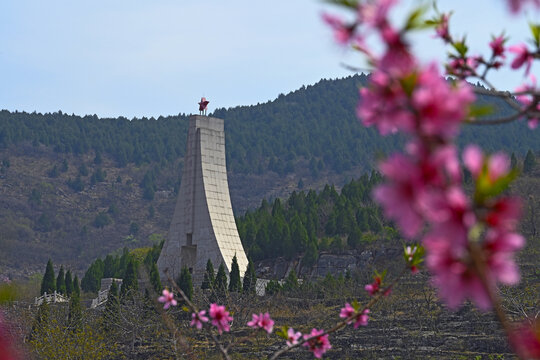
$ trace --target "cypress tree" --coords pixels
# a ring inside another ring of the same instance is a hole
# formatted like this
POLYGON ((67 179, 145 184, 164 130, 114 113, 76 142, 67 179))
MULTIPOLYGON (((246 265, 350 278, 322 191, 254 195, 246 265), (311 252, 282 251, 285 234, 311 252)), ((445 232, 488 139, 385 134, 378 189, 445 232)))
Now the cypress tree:
POLYGON ((80 289, 79 280, 77 275, 76 274, 73 280, 73 290, 72 295, 75 295, 80 297, 80 293, 81 293, 80 289))
POLYGON ((64 271, 63 266, 61 266, 61 267, 56 280, 56 288, 58 293, 62 294, 66 295, 66 291, 65 275, 64 271))
POLYGON ((215 276, 213 264, 209 258, 206 265, 206 270, 204 276, 203 281, 201 285, 201 289, 210 289, 214 288, 215 282, 215 276))
POLYGON ((294 269, 292 269, 289 273, 287 277, 283 286, 283 289, 286 290, 293 290, 298 288, 298 279, 296 273, 294 269))
POLYGON ((531 173, 534 168, 536 160, 535 157, 534 153, 529 149, 527 152, 523 165, 523 172, 526 173, 531 173))
POLYGON ((229 289, 228 287, 229 292, 241 292, 242 290, 242 284, 240 276, 239 267, 236 256, 235 254, 232 260, 230 276, 229 289))
POLYGON ((65 276, 65 279, 66 295, 70 297, 73 292, 73 281, 71 273, 70 269, 69 271, 68 269, 65 276))
POLYGON ((225 268, 223 263, 221 263, 218 269, 218 270, 215 281, 215 288, 216 290, 219 295, 225 295, 225 294, 227 290, 227 277, 225 272, 225 268))
POLYGON ((68 317, 71 324, 76 326, 80 325, 80 324, 82 317, 82 310, 80 302, 80 297, 78 294, 74 293, 72 297, 70 299, 69 308, 69 312, 68 317))
POLYGON ((254 294, 256 291, 256 276, 254 267, 253 263, 250 258, 248 261, 248 265, 244 276, 243 283, 243 292, 247 294, 254 294))
POLYGON ((158 271, 156 263, 152 263, 149 276, 150 276, 150 282, 156 292, 160 293, 163 288, 160 280, 159 271, 158 271))
POLYGON ((135 261, 131 260, 128 264, 125 275, 123 279, 121 290, 121 296, 123 296, 130 290, 134 290, 134 291, 138 290, 137 265, 136 267, 135 261))
POLYGON ((119 308, 118 289, 117 283, 113 281, 110 287, 108 292, 107 301, 105 305, 105 309, 103 314, 104 318, 104 327, 106 331, 112 331, 113 327, 117 322, 119 308))
POLYGON ((51 259, 49 259, 47 263, 45 273, 42 280, 40 294, 42 295, 45 293, 51 294, 52 293, 56 290, 55 277, 53 265, 51 259))
POLYGON ((192 277, 187 267, 182 267, 180 275, 177 281, 178 285, 180 288, 188 298, 190 300, 192 299, 193 295, 193 290, 192 277))

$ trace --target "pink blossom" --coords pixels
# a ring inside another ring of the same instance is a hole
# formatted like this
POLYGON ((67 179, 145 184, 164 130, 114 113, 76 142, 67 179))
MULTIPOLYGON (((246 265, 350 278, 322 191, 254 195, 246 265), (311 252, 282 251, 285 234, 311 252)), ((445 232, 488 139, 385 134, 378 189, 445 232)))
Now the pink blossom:
POLYGON ((159 302, 164 303, 164 309, 166 310, 171 306, 176 306, 178 302, 174 299, 174 295, 173 292, 169 292, 166 288, 162 292, 162 297, 161 295, 158 299, 159 302))
POLYGON ((252 321, 248 322, 247 324, 248 326, 256 329, 259 328, 264 329, 269 334, 272 332, 273 328, 274 322, 270 317, 269 313, 267 312, 263 314, 261 312, 259 315, 255 314, 252 315, 252 321))
POLYGON ((365 126, 370 126, 375 125, 380 133, 383 135, 394 133, 400 130, 410 132, 414 129, 414 122, 411 113, 406 109, 408 101, 400 83, 391 79, 389 75, 383 72, 376 72, 371 76, 369 86, 360 89, 360 100, 357 107, 357 114, 365 126))
POLYGON ((322 14, 323 21, 333 29, 334 33, 334 37, 337 43, 344 45, 351 41, 353 37, 354 31, 354 26, 347 25, 342 19, 336 16, 326 13, 322 14))
POLYGON ((505 39, 503 35, 494 38, 493 39, 489 44, 492 50, 492 56, 495 57, 505 57, 504 52, 505 51, 504 44, 506 40, 505 39))
POLYGON ((526 68, 525 73, 528 74, 532 65, 533 59, 533 54, 529 53, 526 44, 520 44, 511 46, 507 49, 517 55, 511 63, 511 68, 518 69, 525 64, 526 68))
POLYGON ((505 231, 513 231, 517 225, 518 222, 521 215, 522 204, 520 199, 516 197, 505 197, 496 200, 490 207, 487 214, 486 213, 485 221, 490 227, 505 231))
MULTIPOLYGON (((360 326, 367 326, 369 318, 368 314, 369 314, 370 310, 368 309, 364 309, 361 313, 357 314, 355 318, 354 328, 356 329, 360 326)), ((348 303, 346 303, 344 308, 342 308, 340 313, 340 317, 346 319, 353 317, 356 313, 355 309, 348 303)), ((351 324, 353 322, 353 318, 347 322, 347 324, 351 324)))
POLYGON ((303 345, 307 347, 313 353, 316 358, 321 358, 322 356, 327 350, 331 349, 331 345, 328 338, 328 334, 324 335, 324 330, 318 330, 313 328, 310 334, 303 334, 304 339, 309 339, 303 345))
POLYGON ((369 316, 367 315, 371 312, 370 311, 369 309, 364 309, 361 314, 358 315, 355 322, 354 327, 355 329, 359 327, 360 326, 367 326, 368 324, 369 316))
POLYGON ((484 249, 486 256, 487 267, 494 281, 498 281, 506 285, 514 285, 518 283, 520 278, 519 270, 513 258, 515 252, 522 248, 525 242, 524 238, 520 234, 513 233, 502 232, 491 230, 487 233, 484 245, 484 249))
POLYGON ((286 345, 290 347, 297 344, 302 335, 301 332, 295 332, 293 328, 289 328, 287 332, 287 338, 286 345))
POLYGON ((373 283, 365 285, 365 290, 372 296, 377 293, 380 289, 380 286, 382 282, 382 279, 378 276, 376 276, 373 283))
POLYGON ((0 313, 0 360, 15 360, 22 359, 22 355, 16 349, 15 345, 9 332, 9 329, 7 325, 4 321, 0 313))
POLYGON ((487 309, 491 306, 491 302, 483 284, 478 277, 472 270, 468 261, 468 253, 464 244, 454 244, 451 239, 445 238, 438 234, 429 234, 423 239, 426 250, 426 264, 432 275, 432 283, 438 288, 439 296, 447 303, 450 308, 456 308, 467 298, 473 300, 480 309, 487 309))
POLYGON ((519 324, 509 336, 510 343, 518 355, 523 359, 540 359, 540 320, 536 320, 533 324, 525 323, 519 324))
POLYGON ((463 160, 466 168, 467 168, 474 178, 477 178, 480 174, 482 170, 483 162, 483 154, 481 149, 476 145, 468 145, 465 149, 463 153, 463 160))
POLYGON ((440 75, 435 64, 432 64, 420 73, 418 79, 418 85, 413 94, 412 103, 420 119, 420 133, 429 136, 437 135, 446 138, 453 136, 457 133, 459 125, 466 115, 468 106, 474 101, 474 95, 470 87, 464 83, 459 84, 457 87, 453 88, 440 75))
POLYGON ((450 14, 442 14, 439 20, 440 22, 435 29, 437 36, 444 40, 445 42, 449 42, 451 39, 449 33, 449 22, 450 14))
POLYGON ((389 179, 389 183, 378 186, 374 191, 374 197, 382 206, 386 216, 396 221, 402 233, 406 236, 410 238, 414 237, 420 230, 423 224, 423 220, 420 210, 419 201, 426 186, 419 175, 419 170, 416 164, 414 164, 410 158, 400 154, 396 154, 384 162, 379 167, 380 171, 389 179))
MULTIPOLYGON (((345 319, 350 317, 354 315, 356 311, 355 310, 349 303, 346 303, 344 309, 343 307, 340 311, 340 318, 344 318, 345 319)), ((349 324, 353 321, 349 321, 348 324, 349 324)))
POLYGON ((214 303, 212 303, 209 310, 209 314, 212 319, 212 325, 216 326, 220 335, 223 331, 228 332, 230 329, 230 323, 233 319, 233 317, 229 316, 229 312, 227 312, 225 306, 221 306, 214 303))
POLYGON ((540 0, 508 0, 508 3, 512 12, 515 14, 519 12, 526 3, 530 3, 534 5, 538 8, 540 8, 540 0))
POLYGON ((206 315, 206 310, 202 310, 197 313, 192 313, 192 319, 190 323, 190 326, 196 326, 197 329, 202 329, 204 323, 209 321, 209 319, 206 315))

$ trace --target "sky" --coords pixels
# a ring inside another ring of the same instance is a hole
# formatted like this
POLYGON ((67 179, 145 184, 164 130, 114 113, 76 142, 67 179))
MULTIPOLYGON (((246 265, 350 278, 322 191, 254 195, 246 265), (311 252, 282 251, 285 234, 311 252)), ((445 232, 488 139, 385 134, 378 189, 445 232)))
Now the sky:
MULTIPOLYGON (((209 110, 262 103, 320 80, 347 76, 352 74, 343 64, 359 67, 366 66, 358 55, 333 43, 331 31, 319 20, 322 12, 340 12, 335 7, 316 0, 285 0, 263 1, 233 0, 96 0, 92 1, 54 0, 2 0, 0 4, 0 109, 45 113, 59 111, 80 115, 95 114, 101 117, 154 117, 197 112, 199 99, 204 95, 210 101, 209 110)), ((528 38, 527 20, 535 19, 540 14, 533 12, 521 18, 508 15, 505 0, 439 0, 438 5, 441 10, 455 10, 452 18, 453 34, 467 34, 472 52, 489 54, 488 44, 491 34, 498 34, 504 29, 511 38, 510 43, 518 43, 528 38)), ((415 51, 424 62, 443 59, 446 49, 436 40, 425 34, 414 37, 415 51)), ((523 81, 523 72, 505 72, 492 78, 501 89, 513 89, 523 81)), ((406 0, 393 14, 394 19, 403 19, 408 9, 420 1, 406 0)), ((538 68, 532 70, 538 76, 538 68)))

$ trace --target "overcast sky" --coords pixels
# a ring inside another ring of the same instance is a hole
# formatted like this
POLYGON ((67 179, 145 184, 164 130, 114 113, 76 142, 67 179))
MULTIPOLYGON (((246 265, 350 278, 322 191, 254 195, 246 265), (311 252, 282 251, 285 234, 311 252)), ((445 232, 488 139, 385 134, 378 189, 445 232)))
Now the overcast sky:
MULTIPOLYGON (((339 64, 363 65, 356 54, 345 51, 333 43, 331 33, 320 21, 320 12, 336 10, 316 0, 285 0, 263 1, 233 0, 155 0, 151 1, 125 0, 62 1, 57 0, 1 0, 0 5, 0 109, 45 112, 61 111, 81 115, 143 117, 197 112, 197 103, 202 95, 210 100, 210 109, 254 104, 267 101, 305 85, 314 84, 322 78, 335 78, 352 74, 339 64)), ((438 5, 442 10, 454 9, 453 22, 458 34, 467 33, 474 52, 486 52, 489 35, 505 29, 513 44, 529 36, 526 21, 507 15, 504 0, 441 0, 438 5)), ((442 57, 444 49, 438 42, 426 35, 417 40, 415 49, 425 62, 442 57)), ((502 74, 494 79, 501 88, 512 89, 522 80, 521 72, 502 74)), ((404 5, 394 15, 398 19, 409 6, 404 5)), ((532 12, 527 18, 537 19, 539 14, 532 12)))

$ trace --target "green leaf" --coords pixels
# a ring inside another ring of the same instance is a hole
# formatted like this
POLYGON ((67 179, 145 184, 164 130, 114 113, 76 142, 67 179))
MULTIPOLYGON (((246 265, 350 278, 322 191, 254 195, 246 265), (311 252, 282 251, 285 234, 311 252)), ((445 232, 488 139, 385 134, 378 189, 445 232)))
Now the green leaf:
POLYGON ((465 42, 465 39, 461 40, 463 41, 459 41, 455 42, 452 44, 455 50, 463 57, 465 57, 468 51, 468 48, 465 42))
POLYGON ((356 310, 354 311, 358 312, 360 308, 360 304, 356 299, 352 301, 351 306, 356 310))
POLYGON ((288 339, 288 331, 289 327, 285 326, 280 326, 282 327, 278 327, 275 333, 280 337, 284 339, 288 339))
POLYGON ((536 46, 540 46, 540 24, 529 23, 529 27, 530 27, 533 38, 536 46))
POLYGON ((489 115, 493 113, 495 108, 491 105, 484 105, 472 104, 469 108, 469 112, 468 117, 471 118, 477 118, 489 115))
POLYGON ((185 312, 191 312, 191 311, 188 307, 184 306, 183 305, 182 310, 185 312))
POLYGON ((427 12, 428 9, 427 6, 420 6, 411 12, 408 17, 407 20, 405 27, 405 30, 410 30, 422 28, 425 24, 425 21, 422 20, 423 15, 427 12))

